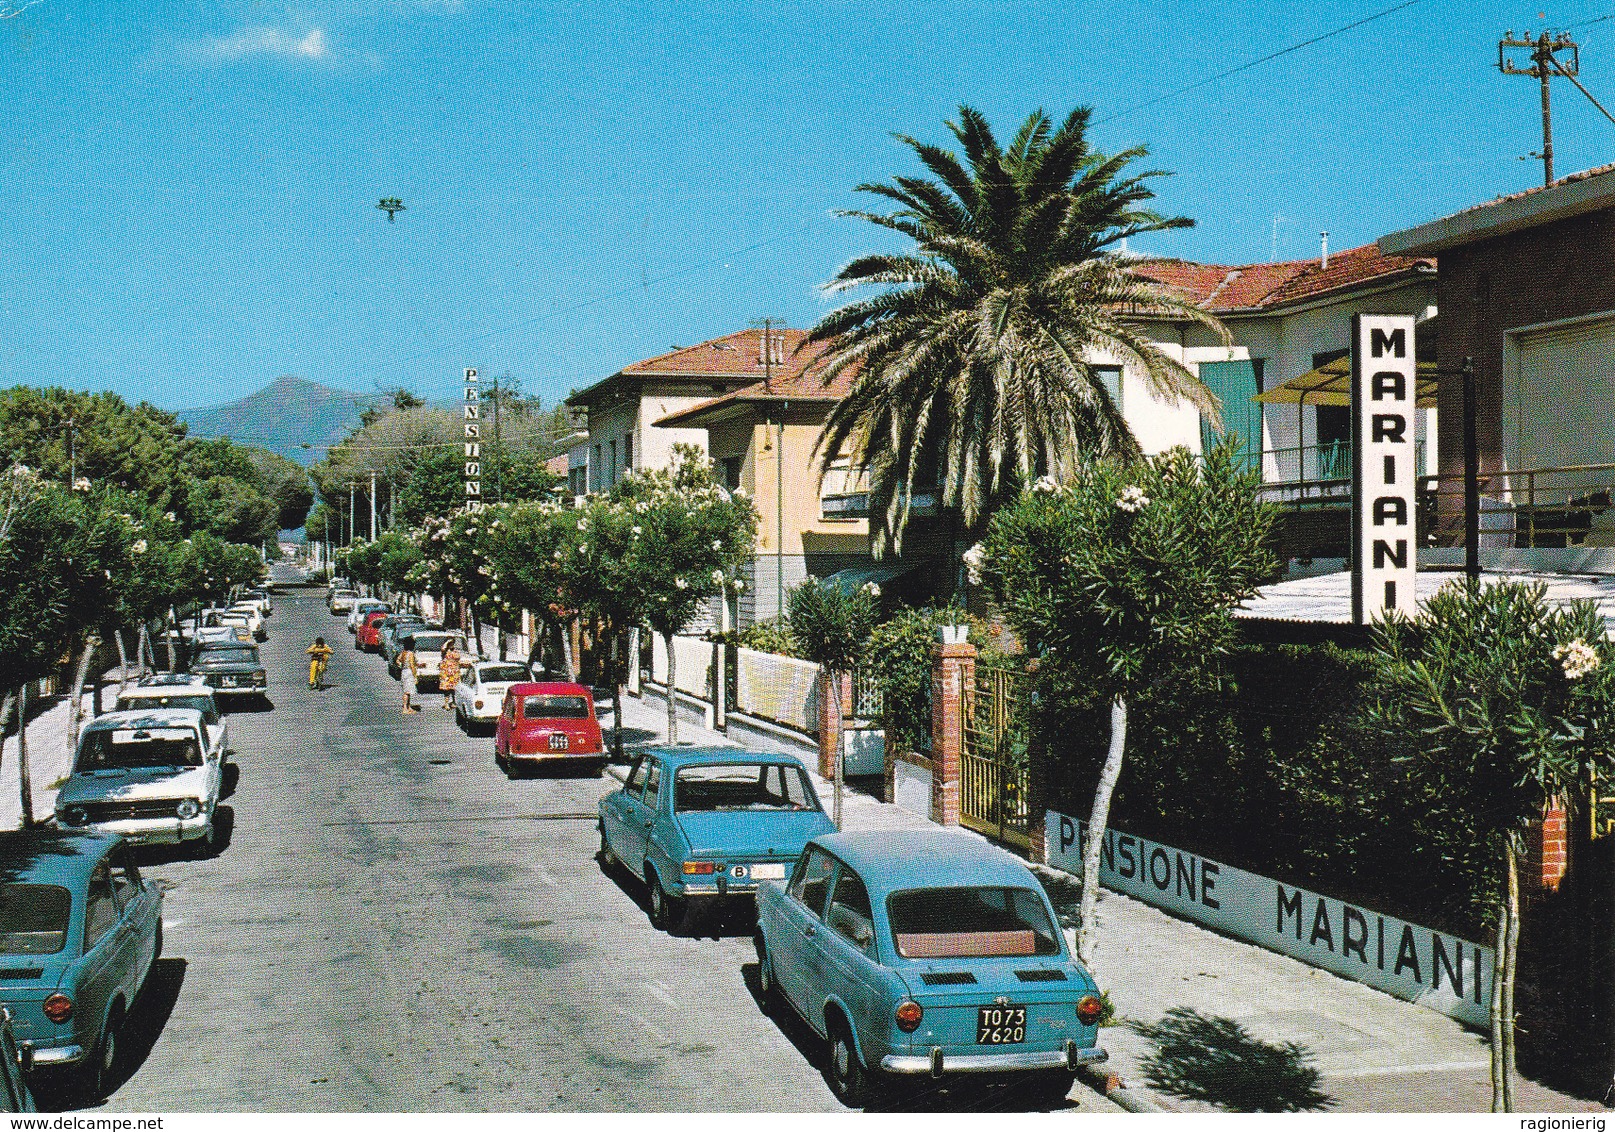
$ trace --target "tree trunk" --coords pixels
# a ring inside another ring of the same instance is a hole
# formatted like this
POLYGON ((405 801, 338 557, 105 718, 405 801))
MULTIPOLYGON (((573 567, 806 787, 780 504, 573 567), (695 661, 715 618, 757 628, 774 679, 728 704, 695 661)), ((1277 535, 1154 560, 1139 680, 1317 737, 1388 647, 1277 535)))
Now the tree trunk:
POLYGON ((663 638, 667 656, 666 698, 667 706, 667 741, 669 745, 676 744, 678 740, 677 729, 676 672, 676 654, 674 650, 672 633, 663 633, 663 638))
MULTIPOLYGON (((68 748, 70 753, 75 751, 83 716, 82 690, 88 675, 88 671, 98 644, 98 639, 94 635, 87 637, 80 651, 78 661, 75 667, 75 675, 69 702, 68 733, 68 748)), ((98 696, 98 683, 92 694, 98 696)))
POLYGON ((11 717, 16 701, 15 695, 7 691, 0 703, 0 753, 3 753, 3 745, 5 734, 9 727, 11 717))
POLYGON ((624 760, 622 725, 622 684, 614 670, 611 676, 613 711, 613 734, 614 760, 620 763, 624 760))
POLYGON ((22 828, 31 828, 34 824, 29 760, 26 731, 27 725, 28 682, 25 681, 18 689, 18 750, 20 797, 22 816, 22 828))
POLYGON ((114 630, 114 635, 120 662, 120 675, 119 690, 120 694, 126 689, 129 681, 128 662, 127 654, 121 628, 114 630))
POLYGON ((833 756, 833 824, 838 831, 842 829, 842 820, 844 785, 844 740, 842 736, 842 724, 840 692, 841 686, 841 673, 826 669, 825 675, 829 687, 830 717, 838 741, 833 756))
POLYGON ((1113 794, 1121 771, 1126 740, 1127 710, 1125 700, 1119 695, 1112 700, 1110 741, 1107 757, 1097 785, 1089 818, 1083 853, 1083 874, 1079 920, 1077 930, 1079 959, 1092 971, 1092 944, 1096 933, 1094 923, 1098 898, 1101 851, 1113 794))
POLYGON ((1505 943, 1506 956, 1502 1011, 1502 1035, 1503 1103, 1505 1112, 1515 1112, 1514 1101, 1513 1078, 1516 1071, 1514 994, 1517 975, 1517 957, 1520 926, 1520 894, 1518 874, 1518 853, 1514 837, 1510 835, 1505 846, 1507 873, 1508 931, 1505 943))
POLYGON ((149 627, 143 622, 140 626, 138 635, 137 658, 140 668, 140 673, 143 677, 147 672, 156 670, 154 650, 150 641, 149 627))
POLYGON ((1494 963, 1491 999, 1489 1010, 1490 1062, 1492 1093, 1491 1112, 1504 1112, 1509 1088, 1505 1066, 1503 1035, 1504 990, 1508 931, 1509 906, 1506 894, 1500 894, 1494 949, 1494 963))

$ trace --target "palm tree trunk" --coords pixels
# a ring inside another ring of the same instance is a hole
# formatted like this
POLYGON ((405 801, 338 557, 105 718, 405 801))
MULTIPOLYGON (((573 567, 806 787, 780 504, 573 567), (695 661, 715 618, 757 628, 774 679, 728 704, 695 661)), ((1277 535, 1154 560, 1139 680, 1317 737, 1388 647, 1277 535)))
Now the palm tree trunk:
POLYGON ((1094 921, 1097 907, 1101 851, 1113 794, 1121 771, 1126 740, 1127 710, 1125 699, 1119 695, 1112 700, 1110 742, 1106 760, 1097 785, 1089 818, 1083 853, 1083 876, 1079 920, 1077 930, 1079 959, 1091 970, 1092 944, 1096 934, 1094 921))
POLYGON ((667 655, 667 681, 666 686, 667 708, 667 742, 671 745, 677 743, 676 654, 673 645, 673 633, 662 633, 667 655))
MULTIPOLYGON (((79 653, 69 704, 68 733, 68 748, 70 753, 76 751, 77 741, 83 718, 82 690, 95 652, 99 642, 97 637, 92 635, 87 637, 79 653)), ((93 697, 99 695, 98 682, 97 687, 92 693, 93 697)))
POLYGON ((1507 896, 1500 893, 1494 949, 1494 964, 1489 1012, 1490 1068, 1492 1091, 1491 1112, 1506 1112, 1506 1099, 1509 1089, 1505 1064, 1503 1036, 1503 1017, 1509 908, 1507 896))
POLYGON ((31 828, 34 824, 29 760, 26 731, 28 722, 27 718, 28 682, 25 681, 18 689, 18 744, 19 778, 22 828, 31 828))
POLYGON ((1505 1112, 1514 1112, 1513 1077, 1516 1071, 1514 994, 1517 977, 1517 959, 1520 924, 1520 893, 1518 873, 1518 854, 1514 839, 1511 835, 1506 843, 1508 907, 1508 932, 1505 943, 1506 959, 1503 991, 1502 1020, 1503 1102, 1505 1112))

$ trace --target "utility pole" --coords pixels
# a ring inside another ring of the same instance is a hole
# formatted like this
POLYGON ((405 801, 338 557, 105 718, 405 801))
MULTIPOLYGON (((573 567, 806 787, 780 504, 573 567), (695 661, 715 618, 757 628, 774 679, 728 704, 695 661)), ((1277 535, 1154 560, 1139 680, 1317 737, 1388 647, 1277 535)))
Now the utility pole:
POLYGON ((373 470, 370 474, 369 503, 370 517, 369 531, 371 542, 377 538, 377 508, 376 489, 377 475, 373 470))
MULTIPOLYGON (((494 384, 494 446, 495 468, 495 485, 496 501, 503 503, 502 477, 501 414, 499 378, 496 374, 494 384)), ((506 378, 510 376, 507 371, 506 378)))
MULTIPOLYGON (((775 453, 776 519, 775 543, 776 573, 776 620, 783 623, 785 612, 784 607, 783 474, 784 409, 789 405, 782 405, 775 426, 774 449, 775 453)), ((762 330, 760 358, 764 368, 764 395, 772 395, 772 374, 775 358, 775 337, 772 330, 777 320, 768 317, 753 322, 753 326, 760 326, 762 330)))
POLYGON ((1539 80, 1542 119, 1543 147, 1539 155, 1544 167, 1544 186, 1554 181, 1550 78, 1556 73, 1568 78, 1586 93, 1575 77, 1579 72, 1579 47, 1568 34, 1543 32, 1534 41, 1528 33, 1519 39, 1509 30, 1499 42, 1499 69, 1503 74, 1529 76, 1539 80), (1521 66, 1508 52, 1530 49, 1530 66, 1521 66), (1567 60, 1561 62, 1560 53, 1567 53, 1567 60))
POLYGON ((347 545, 351 546, 355 533, 355 491, 356 485, 355 481, 350 481, 349 488, 348 531, 347 545))

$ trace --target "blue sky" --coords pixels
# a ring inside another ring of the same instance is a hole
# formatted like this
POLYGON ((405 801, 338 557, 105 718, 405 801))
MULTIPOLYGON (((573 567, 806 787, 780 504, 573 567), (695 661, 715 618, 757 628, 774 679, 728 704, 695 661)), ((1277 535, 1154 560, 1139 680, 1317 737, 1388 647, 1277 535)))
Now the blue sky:
MULTIPOLYGON (((335 0, 110 4, 102 0, 0 0, 0 382, 106 389, 172 409, 232 400, 286 373, 360 391, 404 385, 431 397, 452 396, 463 365, 507 373, 550 402, 637 359, 742 328, 765 315, 808 326, 830 306, 818 287, 851 255, 884 245, 874 229, 830 212, 862 203, 852 186, 916 169, 893 130, 945 143, 944 122, 962 101, 982 109, 1006 137, 1030 110, 1094 106, 1101 149, 1149 144, 1163 209, 1196 218, 1197 226, 1139 249, 1222 263, 1269 259, 1276 215, 1279 259, 1315 255, 1323 228, 1337 250, 1539 181, 1540 124, 1535 83, 1496 72, 1496 40, 1503 30, 1570 26, 1615 12, 1615 0, 1523 4, 1423 1, 1356 30, 1138 111, 1138 103, 1390 6, 1393 0, 1262 3, 774 0, 766 4, 335 0), (375 201, 395 194, 409 209, 390 226, 375 201)), ((1555 85, 1555 148, 1560 175, 1615 159, 1615 128, 1563 81, 1555 85)), ((1583 82, 1615 105, 1615 19, 1580 27, 1583 82)))

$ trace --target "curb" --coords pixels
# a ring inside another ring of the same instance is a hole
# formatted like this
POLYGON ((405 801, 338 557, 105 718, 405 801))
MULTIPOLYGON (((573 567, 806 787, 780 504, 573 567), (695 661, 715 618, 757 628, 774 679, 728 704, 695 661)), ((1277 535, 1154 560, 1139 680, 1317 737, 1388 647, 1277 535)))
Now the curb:
POLYGON ((1078 1070, 1078 1082, 1096 1092, 1105 1099, 1130 1112, 1156 1114, 1177 1113, 1175 1109, 1165 1106, 1138 1090, 1128 1088, 1117 1073, 1093 1066, 1086 1066, 1078 1070))

